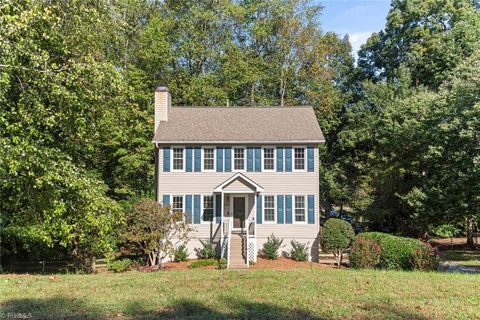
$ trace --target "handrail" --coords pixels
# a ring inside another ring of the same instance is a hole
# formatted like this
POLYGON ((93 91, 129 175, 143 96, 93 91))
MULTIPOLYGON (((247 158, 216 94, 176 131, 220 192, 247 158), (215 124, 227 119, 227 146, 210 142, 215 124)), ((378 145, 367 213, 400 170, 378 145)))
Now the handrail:
POLYGON ((227 269, 228 269, 230 265, 231 249, 231 240, 232 226, 232 222, 229 218, 228 223, 228 235, 227 246, 228 244, 227 252, 227 269))
POLYGON ((245 219, 246 230, 245 247, 245 256, 247 267, 248 268, 249 268, 249 264, 248 249, 249 233, 249 229, 250 225, 248 219, 245 219))

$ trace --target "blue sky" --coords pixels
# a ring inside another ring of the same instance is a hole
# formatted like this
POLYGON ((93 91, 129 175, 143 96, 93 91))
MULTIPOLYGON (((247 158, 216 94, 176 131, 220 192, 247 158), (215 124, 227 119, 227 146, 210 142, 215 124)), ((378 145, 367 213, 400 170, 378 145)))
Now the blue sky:
POLYGON ((320 1, 324 8, 322 18, 322 29, 325 31, 333 31, 343 36, 348 33, 349 37, 354 53, 356 53, 362 44, 368 39, 372 32, 376 32, 384 29, 387 15, 390 8, 390 0, 322 0, 320 1))

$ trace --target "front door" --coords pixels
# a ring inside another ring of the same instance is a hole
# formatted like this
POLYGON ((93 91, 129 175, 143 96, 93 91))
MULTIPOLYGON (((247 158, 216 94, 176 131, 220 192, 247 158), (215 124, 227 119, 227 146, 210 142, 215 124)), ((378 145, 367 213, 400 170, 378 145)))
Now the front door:
POLYGON ((246 207, 245 202, 245 197, 241 196, 243 197, 233 197, 233 228, 236 229, 243 229, 244 225, 246 207))

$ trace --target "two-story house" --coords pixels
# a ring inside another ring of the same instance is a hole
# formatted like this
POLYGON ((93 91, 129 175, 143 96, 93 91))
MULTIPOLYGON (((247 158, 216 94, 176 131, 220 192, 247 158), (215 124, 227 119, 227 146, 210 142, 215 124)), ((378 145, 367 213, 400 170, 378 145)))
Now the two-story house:
POLYGON ((218 253, 227 259, 229 268, 247 268, 250 261, 256 261, 257 256, 268 236, 273 235, 284 240, 283 253, 289 252, 291 239, 310 244, 311 259, 318 260, 319 240, 319 169, 318 146, 325 141, 312 107, 172 107, 170 95, 166 87, 158 87, 155 93, 155 126, 154 137, 156 165, 156 193, 158 202, 185 213, 185 219, 194 228, 187 246, 191 256, 195 258, 196 250, 203 247, 201 241, 211 241, 218 249, 218 253))

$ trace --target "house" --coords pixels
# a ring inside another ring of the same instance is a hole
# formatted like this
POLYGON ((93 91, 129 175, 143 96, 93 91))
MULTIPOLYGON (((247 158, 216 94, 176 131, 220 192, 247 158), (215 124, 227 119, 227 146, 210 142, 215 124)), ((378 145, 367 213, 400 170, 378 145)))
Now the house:
POLYGON ((156 194, 158 202, 185 213, 185 220, 195 228, 187 245, 191 258, 195 257, 196 249, 202 248, 202 241, 210 241, 217 247, 218 253, 227 259, 229 268, 247 268, 251 261, 255 262, 259 251, 270 235, 284 239, 284 247, 280 250, 285 253, 290 251, 290 240, 309 244, 311 259, 318 260, 319 238, 319 169, 318 146, 325 141, 312 107, 171 107, 171 95, 166 87, 158 87, 155 93, 155 128, 153 142, 155 146, 156 172, 156 194))

